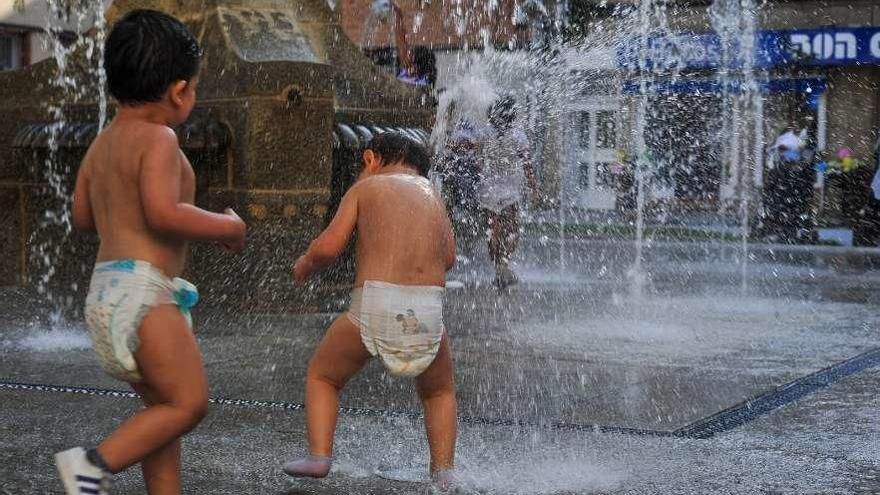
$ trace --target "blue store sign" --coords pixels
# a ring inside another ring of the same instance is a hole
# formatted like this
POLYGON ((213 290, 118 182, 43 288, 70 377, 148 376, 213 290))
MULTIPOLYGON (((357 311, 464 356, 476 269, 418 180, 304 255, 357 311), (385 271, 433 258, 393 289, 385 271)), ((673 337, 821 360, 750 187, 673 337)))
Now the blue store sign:
MULTIPOLYGON (((880 65, 880 27, 864 28, 841 28, 805 29, 782 31, 761 31, 756 33, 752 63, 755 68, 766 69, 795 62, 808 66, 880 65)), ((648 69, 707 69, 718 68, 724 65, 735 68, 745 66, 745 54, 724 62, 724 52, 738 54, 741 40, 732 40, 725 48, 717 33, 703 34, 681 34, 648 36, 643 65, 648 69)), ((618 62, 621 68, 635 70, 639 67, 640 53, 639 39, 633 39, 618 49, 618 62)))
MULTIPOLYGON (((646 92, 653 94, 672 94, 677 93, 700 94, 715 94, 723 92, 736 93, 752 90, 756 90, 763 93, 797 92, 818 97, 827 90, 827 82, 821 78, 783 78, 781 79, 761 79, 754 81, 754 87, 747 87, 742 81, 736 80, 721 82, 717 80, 703 79, 693 80, 689 79, 667 80, 647 82, 644 88, 646 92)), ((641 90, 640 82, 630 80, 623 83, 623 90, 625 94, 639 94, 641 90)))

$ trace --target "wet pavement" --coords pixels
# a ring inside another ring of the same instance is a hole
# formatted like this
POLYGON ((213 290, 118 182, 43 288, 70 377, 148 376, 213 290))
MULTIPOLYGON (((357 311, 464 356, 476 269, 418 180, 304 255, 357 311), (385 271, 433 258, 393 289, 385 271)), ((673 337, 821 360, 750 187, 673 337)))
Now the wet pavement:
MULTIPOLYGON (((744 292, 737 250, 723 246, 655 245, 642 278, 628 274, 630 244, 568 242, 562 269, 554 240, 527 241, 518 264, 523 284, 503 294, 492 289, 483 258, 460 260, 447 301, 447 321, 454 346, 462 428, 458 458, 464 490, 477 493, 880 493, 880 428, 875 419, 880 412, 878 359, 864 357, 879 347, 880 274, 858 251, 829 249, 786 257, 784 248, 774 248, 775 261, 752 255, 744 292), (730 417, 735 412, 743 417, 706 439, 687 438, 688 429, 711 417, 730 417), (844 372, 821 375, 822 381, 803 378, 860 355, 844 372), (742 416, 743 403, 761 396, 771 405, 742 416), (641 280, 642 295, 632 293, 633 280, 641 280)), ((386 376, 375 362, 351 382, 344 396, 335 469, 328 480, 303 482, 288 479, 278 469, 285 459, 304 450, 303 379, 308 357, 333 315, 235 314, 205 305, 198 315, 197 327, 214 398, 223 398, 185 443, 187 493, 420 493, 425 487, 382 480, 372 473, 379 466, 425 466, 426 448, 412 384, 386 376)), ((138 407, 136 399, 106 393, 125 386, 103 375, 92 357, 84 331, 76 322, 51 330, 18 290, 0 290, 0 441, 13 462, 0 463, 1 493, 59 493, 49 454, 72 445, 93 443, 138 407), (12 384, 53 385, 42 388, 12 384)), ((116 493, 142 493, 135 472, 119 476, 116 493)))

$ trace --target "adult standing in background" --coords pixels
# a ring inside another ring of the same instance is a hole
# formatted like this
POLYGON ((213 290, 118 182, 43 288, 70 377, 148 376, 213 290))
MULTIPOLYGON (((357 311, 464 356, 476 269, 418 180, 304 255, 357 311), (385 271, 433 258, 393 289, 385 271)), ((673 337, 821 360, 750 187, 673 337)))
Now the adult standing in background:
POLYGON ((761 229, 770 241, 788 243, 813 242, 815 235, 815 220, 812 209, 816 171, 812 162, 813 151, 808 145, 808 133, 806 129, 796 132, 797 126, 792 122, 783 131, 768 150, 771 156, 770 167, 766 174, 763 190, 763 209, 761 229))
POLYGON ((862 239, 865 245, 874 246, 880 245, 880 130, 878 130, 878 137, 873 149, 873 161, 874 169, 866 206, 865 206, 862 219, 863 227, 862 239))

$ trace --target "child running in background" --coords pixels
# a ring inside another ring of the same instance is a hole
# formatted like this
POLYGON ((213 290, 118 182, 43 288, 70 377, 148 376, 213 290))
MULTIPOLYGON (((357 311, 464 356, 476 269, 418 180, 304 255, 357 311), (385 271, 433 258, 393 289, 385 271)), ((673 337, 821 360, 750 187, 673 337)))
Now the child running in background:
POLYGON ((516 127, 517 116, 515 100, 509 96, 504 96, 495 101, 490 107, 487 115, 490 127, 485 133, 481 143, 480 165, 479 202, 486 222, 489 254, 494 264, 496 275, 494 283, 500 290, 519 283, 518 275, 509 266, 519 243, 520 229, 519 223, 520 207, 523 191, 527 188, 532 205, 537 204, 537 189, 534 171, 529 154, 528 139, 523 131, 516 127))
POLYGON ((433 480, 442 488, 451 485, 456 432, 456 403, 451 352, 442 316, 445 275, 455 261, 455 243, 444 204, 427 179, 430 163, 426 148, 400 133, 385 133, 374 138, 363 154, 363 167, 360 178, 344 197, 333 221, 296 262, 294 271, 297 281, 304 282, 315 272, 329 266, 344 250, 352 234, 357 231, 356 251, 357 271, 350 309, 330 326, 309 364, 306 387, 306 407, 310 456, 286 464, 283 470, 292 476, 325 477, 330 469, 339 393, 349 379, 363 367, 371 357, 377 357, 391 374, 416 378, 417 389, 422 402, 431 459, 430 468, 433 480))
POLYGON ((111 475, 140 462, 149 495, 180 495, 180 437, 197 425, 208 408, 207 386, 199 349, 191 329, 190 308, 199 298, 195 287, 178 277, 184 269, 188 240, 216 240, 232 252, 243 248, 246 226, 231 209, 220 215, 194 207, 195 179, 192 167, 180 149, 173 127, 186 121, 195 103, 201 53, 197 41, 180 21, 156 11, 136 10, 123 17, 114 27, 106 42, 104 62, 110 91, 120 105, 117 114, 108 127, 99 134, 89 148, 79 170, 74 193, 73 222, 80 230, 96 231, 101 240, 84 312, 98 361, 109 375, 131 384, 147 407, 130 418, 94 449, 73 448, 54 456, 67 495, 109 494, 111 475))

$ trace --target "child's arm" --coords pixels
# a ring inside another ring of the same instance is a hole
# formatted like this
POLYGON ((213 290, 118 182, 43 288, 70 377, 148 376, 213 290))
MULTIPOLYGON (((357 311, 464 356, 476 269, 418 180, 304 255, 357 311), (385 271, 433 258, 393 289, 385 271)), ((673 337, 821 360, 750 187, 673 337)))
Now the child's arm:
POLYGON ((401 64, 409 75, 414 77, 416 74, 416 69, 413 61, 410 55, 405 24, 404 21, 404 15, 396 0, 392 0, 391 4, 395 17, 395 40, 397 49, 401 64))
POLYGON ((182 166, 177 138, 170 129, 160 129, 145 137, 153 142, 151 149, 144 155, 141 165, 139 187, 146 220, 151 228, 166 235, 191 240, 212 240, 231 245, 240 245, 244 238, 246 229, 245 224, 234 213, 216 214, 180 201, 181 193, 180 189, 182 166))
POLYGON ((96 232, 96 226, 90 201, 89 188, 88 154, 79 169, 76 181, 73 200, 72 211, 72 218, 74 226, 78 229, 88 232, 96 232))
POLYGON ((341 202, 336 214, 330 224, 310 245, 306 253, 299 258, 296 262, 294 270, 295 277, 298 282, 305 282, 310 275, 331 265, 345 249, 352 234, 357 224, 358 209, 357 202, 357 186, 355 186, 346 193, 341 202))

